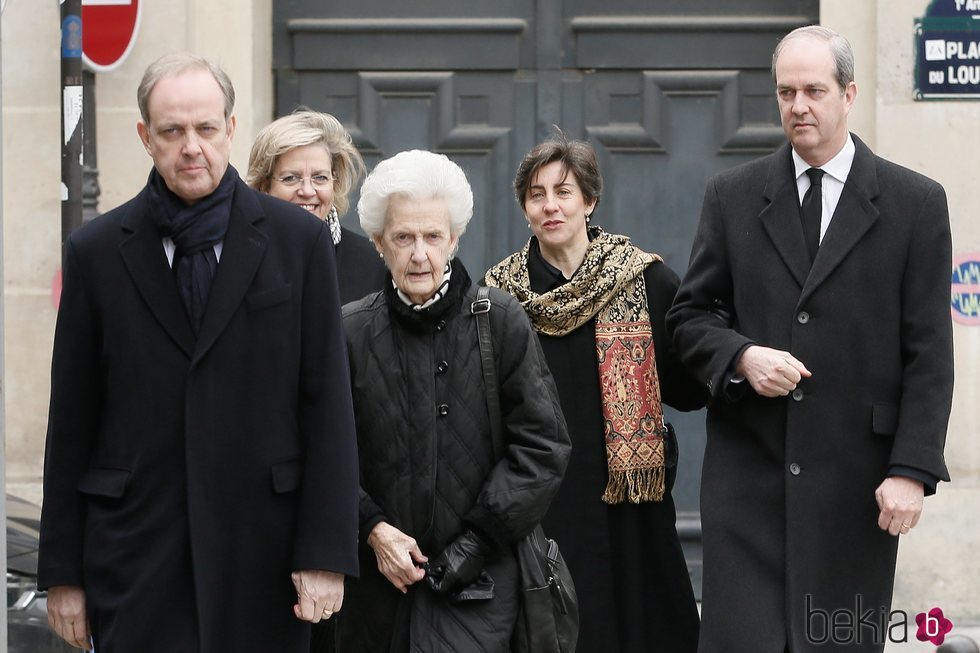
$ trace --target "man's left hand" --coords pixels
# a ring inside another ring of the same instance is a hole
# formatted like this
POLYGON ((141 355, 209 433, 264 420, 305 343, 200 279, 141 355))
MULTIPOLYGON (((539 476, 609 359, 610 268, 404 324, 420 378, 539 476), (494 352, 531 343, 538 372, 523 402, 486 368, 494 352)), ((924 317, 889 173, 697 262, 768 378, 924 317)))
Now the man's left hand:
POLYGON ((343 601, 344 589, 344 574, 323 570, 302 570, 291 573, 291 577, 297 593, 297 602, 294 606, 294 613, 297 618, 306 621, 317 623, 323 619, 328 619, 341 609, 343 601))
POLYGON ((878 522, 879 527, 894 536, 907 534, 917 525, 923 507, 924 491, 923 482, 901 476, 887 477, 876 490, 875 495, 880 511, 878 522))

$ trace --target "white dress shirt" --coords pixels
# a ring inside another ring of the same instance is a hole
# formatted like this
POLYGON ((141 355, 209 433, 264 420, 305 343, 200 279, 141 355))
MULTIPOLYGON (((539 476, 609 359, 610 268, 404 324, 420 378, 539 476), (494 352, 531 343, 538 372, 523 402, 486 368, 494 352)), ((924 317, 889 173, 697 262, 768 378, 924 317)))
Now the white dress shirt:
MULTIPOLYGON (((168 261, 172 269, 175 250, 175 245, 172 239, 168 237, 163 237, 162 241, 168 261)), ((216 257, 216 260, 220 262, 221 253, 222 251, 223 241, 220 241, 213 246, 216 257)))
MULTIPOLYGON (((821 190, 820 197, 823 210, 820 214, 820 242, 823 242, 823 237, 837 208, 837 204, 840 200, 840 195, 844 190, 844 183, 851 171, 851 165, 854 161, 854 140, 848 133, 844 146, 832 159, 819 168, 826 173, 820 184, 821 190)), ((793 149, 793 166, 796 170, 796 187, 799 191, 800 204, 803 205, 803 197, 810 188, 810 179, 805 172, 813 167, 805 161, 793 149)))
MULTIPOLYGON (((821 184, 822 209, 820 231, 820 243, 823 238, 834 214, 855 155, 855 145, 849 132, 846 141, 841 150, 830 160, 819 168, 825 172, 821 184)), ((801 203, 804 196, 810 185, 809 176, 804 172, 813 166, 804 161, 794 149, 792 153, 798 190, 798 196, 801 203)))
MULTIPOLYGON (((821 242, 837 207, 841 195, 855 155, 855 145, 849 132, 847 139, 842 149, 827 163, 820 167, 825 173, 821 182, 821 192, 822 207, 820 233, 821 242)), ((812 166, 804 161, 794 149, 792 153, 800 202, 811 185, 809 177, 805 172, 812 166)), ((743 382, 745 377, 736 373, 729 382, 737 384, 743 382)))

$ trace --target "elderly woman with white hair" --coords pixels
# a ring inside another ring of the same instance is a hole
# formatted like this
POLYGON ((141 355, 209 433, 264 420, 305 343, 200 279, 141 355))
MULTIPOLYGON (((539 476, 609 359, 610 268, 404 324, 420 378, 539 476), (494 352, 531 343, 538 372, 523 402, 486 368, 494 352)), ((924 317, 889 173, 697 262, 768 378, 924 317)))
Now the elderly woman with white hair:
POLYGON ((490 315, 504 438, 501 459, 495 458, 475 317, 470 312, 477 293, 464 266, 453 256, 472 213, 472 193, 462 169, 443 155, 413 149, 380 162, 364 183, 358 208, 361 223, 390 271, 383 290, 346 306, 344 312, 359 448, 361 479, 360 522, 361 534, 360 579, 348 580, 344 609, 336 626, 339 652, 440 651, 508 651, 519 604, 518 571, 512 544, 529 533, 545 513, 560 483, 571 449, 555 386, 535 335, 522 308, 511 295, 492 288, 490 315))

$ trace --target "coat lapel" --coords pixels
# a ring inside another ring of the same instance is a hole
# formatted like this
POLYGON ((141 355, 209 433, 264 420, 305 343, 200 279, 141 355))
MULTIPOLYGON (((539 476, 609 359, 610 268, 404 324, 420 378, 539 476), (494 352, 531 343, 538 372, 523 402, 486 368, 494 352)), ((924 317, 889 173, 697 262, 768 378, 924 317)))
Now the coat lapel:
POLYGON ((193 357, 195 363, 199 361, 214 344, 244 299, 266 250, 268 237, 256 226, 264 217, 261 207, 249 188, 238 179, 234 196, 229 225, 222 247, 221 256, 209 294, 209 298, 193 357))
POLYGON ((828 277, 873 225, 880 214, 873 201, 879 194, 874 155, 857 137, 852 135, 855 145, 855 157, 833 217, 821 243, 801 296, 801 303, 828 277))
POLYGON ((806 248, 801 225, 798 193, 793 174, 790 146, 786 144, 771 157, 772 162, 763 194, 769 203, 758 216, 780 256, 801 288, 806 282, 809 264, 809 255, 806 248))
POLYGON ((133 203, 128 213, 122 218, 121 225, 124 235, 119 250, 125 265, 133 279, 138 291, 155 317, 178 346, 190 359, 194 350, 194 336, 172 275, 160 237, 148 215, 146 190, 144 190, 133 203))

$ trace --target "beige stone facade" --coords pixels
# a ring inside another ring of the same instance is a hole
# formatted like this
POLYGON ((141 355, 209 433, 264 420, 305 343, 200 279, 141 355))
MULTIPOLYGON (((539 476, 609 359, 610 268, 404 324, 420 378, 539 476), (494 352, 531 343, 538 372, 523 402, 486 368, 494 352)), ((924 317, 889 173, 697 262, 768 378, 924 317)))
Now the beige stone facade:
MULTIPOLYGON (((52 0, 7 0, 2 19, 3 111, 3 250, 6 429, 7 484, 37 499, 45 428, 51 344, 55 317, 51 289, 60 259, 59 142, 59 6, 52 0)), ((822 0, 820 21, 848 36, 856 51, 859 93, 849 126, 881 155, 941 181, 948 194, 956 255, 980 251, 980 189, 972 159, 980 149, 980 101, 913 101, 913 19, 923 15, 930 0, 822 0)), ((215 58, 225 67, 236 85, 238 126, 232 163, 243 173, 252 136, 272 117, 271 28, 272 0, 179 0, 172 2, 145 2, 140 38, 126 62, 115 71, 97 75, 98 155, 102 193, 99 209, 106 210, 130 198, 143 184, 151 163, 137 140, 135 90, 145 65, 161 54, 184 49, 215 58)), ((957 626, 980 625, 980 436, 980 326, 955 325, 956 389, 947 445, 947 461, 954 480, 928 501, 919 528, 902 543, 894 606, 913 613, 939 605, 957 626)), ((889 651, 932 649, 916 644, 889 647, 889 651)))
MULTIPOLYGON (((822 0, 821 22, 847 36, 856 51, 859 94, 849 126, 883 157, 926 174, 943 184, 948 196, 954 256, 980 252, 980 220, 976 219, 980 202, 980 187, 974 175, 972 158, 980 149, 980 101, 913 101, 914 50, 913 19, 924 16, 929 0, 822 0)), ((980 346, 980 327, 954 323, 955 390, 946 448, 946 461, 954 483, 942 485, 936 496, 928 499, 918 529, 901 544, 893 607, 914 613, 940 606, 956 625, 980 625, 980 566, 975 562, 980 554, 980 346)), ((918 643, 889 647, 886 651, 933 651, 934 647, 918 643)))
MULTIPOLYGON (((60 99, 59 2, 8 0, 2 16, 3 78, 3 128, 4 337, 7 352, 5 373, 7 476, 11 484, 33 499, 40 499, 36 485, 41 473, 44 434, 46 425, 51 345, 56 314, 51 288, 60 266, 60 99)), ((145 66, 164 53, 185 50, 213 58, 223 66, 236 85, 238 126, 231 163, 244 175, 249 148, 256 132, 272 118, 271 24, 273 0, 221 1, 190 0, 173 2, 143 2, 142 24, 138 39, 128 58, 116 70, 96 75, 98 150, 101 191, 99 209, 105 211, 131 198, 144 184, 151 162, 138 140, 135 126, 139 118, 135 94, 145 66)))

